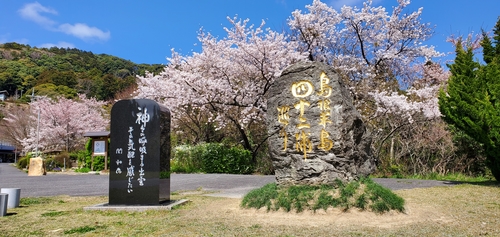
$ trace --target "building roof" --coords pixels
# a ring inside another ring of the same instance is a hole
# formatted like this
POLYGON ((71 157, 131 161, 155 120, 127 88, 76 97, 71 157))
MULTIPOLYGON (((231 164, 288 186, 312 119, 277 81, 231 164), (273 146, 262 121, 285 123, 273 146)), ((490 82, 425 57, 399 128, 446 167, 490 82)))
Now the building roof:
POLYGON ((0 143, 0 151, 14 151, 15 149, 15 147, 10 145, 0 143))
POLYGON ((88 132, 87 132, 82 136, 86 137, 90 137, 94 138, 99 137, 108 137, 110 136, 110 132, 108 131, 90 131, 88 132))
POLYGON ((5 94, 9 95, 8 91, 4 90, 2 90, 1 92, 0 90, 0 94, 5 94))

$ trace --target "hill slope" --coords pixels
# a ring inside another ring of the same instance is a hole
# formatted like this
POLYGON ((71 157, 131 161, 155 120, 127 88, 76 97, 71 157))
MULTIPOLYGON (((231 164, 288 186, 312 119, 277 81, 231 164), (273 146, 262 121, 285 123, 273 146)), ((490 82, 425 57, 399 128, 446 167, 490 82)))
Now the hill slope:
MULTIPOLYGON (((138 64, 115 56, 103 54, 95 54, 77 49, 66 49, 54 47, 49 49, 32 47, 16 43, 5 43, 0 45, 0 91, 5 90, 12 96, 24 94, 31 94, 33 87, 37 95, 57 96, 62 95, 69 98, 75 97, 77 93, 85 94, 89 97, 95 97, 99 100, 113 99, 117 94, 125 90, 136 86, 135 75, 143 75, 147 71, 157 73, 162 71, 164 65, 156 64, 138 64)), ((22 100, 29 100, 25 96, 22 100)))

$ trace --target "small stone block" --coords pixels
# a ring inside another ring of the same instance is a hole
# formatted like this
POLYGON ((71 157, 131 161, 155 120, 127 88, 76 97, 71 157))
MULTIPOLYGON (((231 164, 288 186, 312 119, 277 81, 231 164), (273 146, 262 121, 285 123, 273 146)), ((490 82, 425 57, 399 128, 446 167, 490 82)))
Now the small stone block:
POLYGON ((30 159, 29 167, 28 176, 39 176, 46 175, 46 171, 44 162, 42 158, 40 157, 36 157, 30 159))

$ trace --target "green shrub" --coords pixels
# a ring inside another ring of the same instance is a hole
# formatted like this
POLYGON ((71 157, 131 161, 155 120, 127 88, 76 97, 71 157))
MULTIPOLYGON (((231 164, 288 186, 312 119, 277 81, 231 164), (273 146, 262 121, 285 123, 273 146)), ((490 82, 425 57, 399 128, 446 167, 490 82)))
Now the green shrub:
POLYGON ((209 143, 203 145, 205 148, 201 155, 201 159, 203 163, 203 170, 207 173, 219 173, 242 174, 250 174, 253 170, 251 153, 248 151, 239 147, 234 147, 228 148, 222 144, 216 143, 209 143))
POLYGON ((403 213, 404 209, 404 199, 400 197, 395 194, 389 189, 382 186, 374 182, 370 179, 364 179, 360 181, 366 185, 366 192, 369 198, 372 202, 371 210, 372 209, 377 212, 385 212, 391 210, 397 210, 403 213))
MULTIPOLYGON (((92 166, 92 162, 93 162, 93 170, 95 171, 99 171, 104 170, 105 166, 105 157, 103 156, 95 156, 92 161, 92 139, 88 139, 85 145, 85 150, 76 151, 71 153, 67 155, 67 163, 69 159, 70 160, 76 160, 78 163, 79 168, 87 168, 89 169, 89 171, 92 166)), ((109 158, 108 160, 108 168, 109 166, 109 158)))
POLYGON ((69 154, 69 159, 73 161, 77 161, 79 168, 84 167, 86 166, 86 162, 87 156, 90 156, 89 152, 86 150, 78 150, 80 151, 75 151, 69 154))
POLYGON ((368 196, 364 193, 360 195, 356 198, 355 204, 354 202, 354 207, 358 208, 362 210, 365 210, 367 206, 368 202, 367 197, 368 196))
MULTIPOLYGON (((103 156, 94 156, 93 158, 93 171, 99 171, 104 170, 105 166, 105 157, 103 156)), ((88 157, 87 158, 86 167, 89 168, 91 168, 92 166, 92 156, 88 157)), ((108 158, 108 162, 109 164, 109 160, 108 158)))
POLYGON ((229 173, 240 174, 249 174, 253 172, 252 157, 252 156, 251 152, 240 147, 236 146, 232 147, 228 150, 226 150, 225 159, 228 163, 228 168, 229 173))
POLYGON ((20 158, 17 162, 17 166, 19 169, 23 169, 28 167, 29 165, 30 160, 31 156, 31 153, 29 153, 25 156, 20 158))
POLYGON ((84 167, 76 169, 75 168, 75 172, 83 173, 87 173, 90 172, 90 168, 84 167))
POLYGON ((202 168, 202 164, 199 153, 201 152, 200 149, 202 146, 200 145, 198 146, 182 145, 174 148, 173 153, 173 157, 170 161, 170 166, 171 172, 182 173, 196 173, 203 172, 202 168))
POLYGON ((242 201, 241 206, 245 208, 254 208, 259 209, 265 206, 268 210, 276 210, 283 209, 288 212, 295 209, 297 213, 305 210, 311 210, 315 211, 319 209, 327 210, 330 207, 342 207, 342 211, 346 211, 352 207, 355 207, 361 210, 366 210, 368 206, 370 210, 377 213, 382 213, 394 210, 404 213, 404 200, 395 194, 390 190, 375 183, 370 179, 366 178, 354 182, 344 183, 337 179, 333 185, 310 186, 300 185, 285 187, 279 187, 274 183, 268 184, 259 189, 253 190, 246 195, 242 201))
POLYGON ((83 150, 78 150, 80 151, 76 151, 69 153, 69 160, 72 161, 78 161, 80 157, 84 155, 85 151, 83 150))
POLYGON ((45 162, 46 167, 47 171, 61 171, 63 167, 64 169, 65 164, 69 164, 69 153, 65 152, 62 152, 62 153, 46 158, 44 162, 45 162))
POLYGON ((59 168, 59 171, 61 166, 62 168, 62 164, 58 163, 55 159, 51 157, 44 160, 46 169, 48 171, 58 170, 59 168))
POLYGON ((196 173, 198 172, 213 173, 248 174, 253 172, 252 157, 250 152, 239 147, 233 147, 229 148, 223 144, 217 143, 203 143, 195 146, 185 145, 177 146, 173 152, 173 157, 170 162, 171 171, 181 173, 196 173))
POLYGON ((318 196, 317 200, 313 207, 314 212, 315 211, 319 209, 322 209, 326 211, 329 207, 337 207, 338 203, 337 199, 333 198, 333 196, 329 194, 329 190, 322 190, 318 196))
POLYGON ((70 160, 70 156, 68 152, 61 152, 61 153, 56 155, 53 157, 56 162, 61 165, 62 168, 65 165, 63 164, 68 164, 69 160, 70 160))
POLYGON ((271 211, 272 204, 272 200, 277 198, 278 195, 277 186, 275 183, 269 183, 271 184, 267 184, 261 188, 250 191, 243 199, 241 205, 241 206, 249 208, 254 208, 259 209, 265 206, 269 212, 270 209, 271 211))
MULTIPOLYGON (((305 208, 309 206, 308 202, 313 199, 314 192, 319 187, 315 186, 295 185, 297 186, 291 186, 287 188, 278 194, 277 205, 282 208, 284 208, 288 213, 293 208, 298 212, 302 212, 305 208)), ((280 208, 275 208, 278 209, 280 208)))

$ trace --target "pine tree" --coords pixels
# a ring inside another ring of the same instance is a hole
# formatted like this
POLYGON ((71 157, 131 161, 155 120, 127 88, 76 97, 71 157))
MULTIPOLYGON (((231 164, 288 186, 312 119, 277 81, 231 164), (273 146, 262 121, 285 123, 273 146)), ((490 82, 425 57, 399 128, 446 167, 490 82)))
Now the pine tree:
POLYGON ((474 53, 472 47, 464 46, 460 41, 456 46, 456 58, 454 63, 449 66, 451 74, 446 91, 442 90, 439 96, 439 107, 445 121, 449 124, 461 130, 483 145, 487 159, 487 164, 496 180, 500 182, 500 46, 499 42, 500 36, 500 17, 494 29, 494 36, 492 41, 483 30, 483 38, 481 45, 483 48, 483 59, 486 65, 483 65, 473 60, 474 53))

